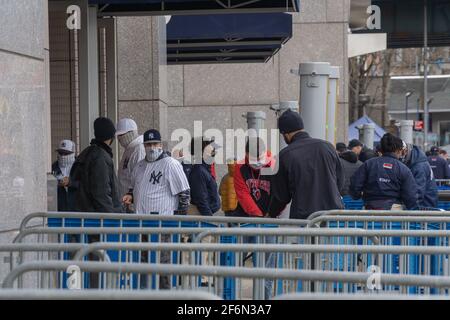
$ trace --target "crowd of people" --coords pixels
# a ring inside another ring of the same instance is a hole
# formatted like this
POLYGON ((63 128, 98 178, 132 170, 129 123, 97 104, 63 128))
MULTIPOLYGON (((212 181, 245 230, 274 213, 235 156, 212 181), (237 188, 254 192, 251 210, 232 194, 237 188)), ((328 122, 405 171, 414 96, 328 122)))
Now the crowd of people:
POLYGON ((116 126, 109 118, 98 118, 94 123, 94 138, 89 146, 76 157, 74 141, 62 140, 57 149, 57 160, 53 165, 53 172, 58 181, 58 211, 128 213, 171 215, 196 215, 211 216, 222 210, 226 216, 253 217, 278 217, 288 206, 290 219, 305 219, 313 212, 344 208, 343 197, 349 196, 356 200, 362 198, 366 209, 409 209, 436 208, 438 201, 436 179, 450 179, 450 170, 447 153, 434 146, 427 155, 416 146, 404 142, 399 138, 389 133, 384 135, 373 151, 355 139, 347 144, 339 143, 335 147, 328 142, 310 137, 304 129, 303 120, 297 112, 287 111, 278 120, 280 132, 288 146, 274 158, 261 138, 248 138, 244 161, 229 163, 229 174, 222 180, 219 193, 214 162, 217 146, 214 141, 200 137, 197 143, 194 138, 191 143, 191 154, 196 154, 195 146, 201 146, 202 161, 191 164, 186 162, 180 150, 173 154, 163 149, 162 138, 157 130, 151 129, 139 136, 137 124, 131 119, 121 119, 116 126), (111 145, 116 137, 123 149, 116 176, 111 145), (275 175, 263 173, 264 169, 276 167, 275 175))
MULTIPOLYGON (((300 114, 288 110, 279 117, 278 127, 287 145, 275 158, 260 137, 247 138, 244 161, 228 163, 229 171, 218 188, 214 160, 218 146, 213 140, 202 137, 191 140, 191 155, 200 154, 201 160, 190 164, 184 160, 183 152, 174 150, 173 154, 163 148, 163 138, 158 130, 151 129, 139 136, 137 124, 131 119, 121 119, 116 126, 110 119, 101 117, 94 121, 94 139, 79 155, 75 157, 75 142, 68 140, 61 141, 57 149, 57 160, 53 165, 53 173, 58 181, 58 211, 175 215, 194 215, 211 216, 222 210, 227 217, 278 217, 287 210, 290 219, 306 219, 314 212, 338 209, 344 209, 343 198, 363 199, 365 208, 372 210, 404 210, 433 209, 437 207, 438 197, 436 179, 450 179, 450 169, 446 152, 434 146, 427 155, 416 146, 404 142, 390 133, 386 133, 373 151, 357 140, 333 145, 326 141, 309 137, 300 114), (116 137, 123 150, 116 176, 111 145, 116 137)), ((266 258, 266 267, 274 266, 274 257, 269 254, 266 258)), ((170 262, 170 255, 161 253, 161 263, 170 262)), ((266 280, 266 294, 271 292, 272 282, 266 280)), ((168 279, 163 279, 161 289, 169 286, 168 279)), ((99 241, 94 236, 90 236, 89 242, 99 241)), ((247 237, 245 242, 254 242, 255 238, 247 237)), ((267 237, 266 242, 271 243, 275 238, 267 237)), ((166 242, 171 240, 161 237, 161 241, 166 242)), ((205 237, 203 241, 211 241, 210 237, 205 237)), ((203 256, 205 265, 208 258, 203 256)))

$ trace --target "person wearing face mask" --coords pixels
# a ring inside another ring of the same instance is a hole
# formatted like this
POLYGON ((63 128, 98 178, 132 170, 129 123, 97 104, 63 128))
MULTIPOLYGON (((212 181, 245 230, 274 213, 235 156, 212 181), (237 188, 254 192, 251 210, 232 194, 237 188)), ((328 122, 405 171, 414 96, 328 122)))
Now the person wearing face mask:
POLYGON ((278 120, 279 130, 288 146, 280 151, 278 172, 273 177, 271 184, 271 201, 269 207, 269 213, 271 217, 278 217, 287 205, 291 202, 290 213, 290 219, 307 219, 309 215, 315 212, 324 210, 343 209, 344 207, 340 193, 344 185, 344 172, 337 153, 333 145, 326 141, 309 137, 308 133, 304 131, 304 123, 299 113, 287 109, 278 120))
POLYGON ((139 162, 133 171, 131 178, 130 190, 123 198, 123 202, 128 205, 134 202, 136 214, 182 215, 186 214, 189 206, 190 198, 190 189, 189 184, 180 162, 169 156, 168 153, 163 151, 161 137, 160 133, 156 130, 151 129, 144 133, 143 139, 146 155, 144 159, 139 162))
POLYGON ((78 184, 75 209, 76 211, 85 212, 117 213, 123 212, 121 202, 119 196, 119 186, 117 177, 115 173, 112 150, 111 145, 114 141, 116 130, 112 121, 107 118, 101 117, 94 120, 94 131, 95 137, 91 142, 90 146, 83 150, 76 160, 72 168, 70 176, 70 180, 78 184))
POLYGON ((118 172, 118 176, 120 184, 120 195, 125 195, 129 190, 131 182, 131 175, 136 165, 145 158, 145 149, 143 143, 143 136, 138 134, 138 130, 136 122, 132 119, 124 118, 117 123, 117 130, 116 135, 119 143, 124 149, 119 165, 118 172))
POLYGON ((57 160, 52 165, 52 172, 55 177, 58 181, 57 198, 58 196, 58 211, 73 211, 75 208, 75 199, 76 185, 70 181, 70 177, 69 179, 71 169, 75 161, 75 143, 70 140, 62 140, 59 144, 57 151, 57 160))
POLYGON ((203 138, 196 138, 201 141, 193 139, 191 143, 191 153, 196 160, 192 168, 189 178, 189 183, 191 187, 191 205, 189 213, 193 215, 198 215, 211 216, 219 210, 221 206, 216 180, 211 169, 214 162, 215 152, 214 141, 203 138), (196 153, 196 145, 201 146, 201 151, 196 153))
POLYGON ((351 179, 350 192, 353 199, 356 200, 363 198, 366 210, 402 210, 404 205, 407 210, 414 210, 418 209, 418 192, 416 183, 413 175, 411 171, 400 159, 403 153, 403 141, 399 138, 387 132, 381 139, 381 148, 382 156, 368 160, 358 169, 351 179))
MULTIPOLYGON (((130 205, 134 203, 136 213, 139 214, 178 215, 186 215, 190 201, 190 189, 189 184, 180 162, 175 159, 163 150, 161 136, 159 131, 153 129, 145 132, 143 136, 143 142, 146 154, 145 158, 138 163, 133 171, 131 178, 130 191, 121 199, 125 205, 130 205)), ((167 275, 160 277, 160 289, 169 289, 171 284, 167 275)), ((161 263, 170 263, 170 252, 162 250, 160 259, 161 263)), ((170 242, 170 235, 161 235, 161 242, 170 242)), ((145 252, 142 257, 142 262, 148 262, 148 256, 145 252)), ((142 288, 146 288, 147 284, 146 279, 142 283, 142 288)), ((147 242, 149 237, 143 236, 142 241, 147 242)))
POLYGON ((414 177, 417 186, 418 194, 418 203, 419 207, 430 208, 437 208, 438 204, 438 190, 432 169, 426 156, 417 146, 403 142, 402 158, 401 159, 404 164, 410 169, 414 177))
POLYGON ((259 138, 251 138, 247 140, 246 149, 246 154, 245 159, 236 165, 234 176, 234 186, 238 202, 236 210, 229 215, 233 216, 248 217, 263 217, 268 211, 271 193, 270 186, 271 180, 271 176, 262 174, 261 169, 264 167, 270 167, 273 161, 271 158, 271 153, 267 151, 264 142, 259 138))

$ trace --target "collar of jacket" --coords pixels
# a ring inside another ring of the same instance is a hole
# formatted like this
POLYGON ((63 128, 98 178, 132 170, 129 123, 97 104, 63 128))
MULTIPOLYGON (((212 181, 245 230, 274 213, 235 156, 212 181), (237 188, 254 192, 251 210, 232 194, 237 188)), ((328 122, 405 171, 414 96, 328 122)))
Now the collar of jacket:
POLYGON ((95 139, 92 139, 91 141, 91 145, 95 145, 103 149, 113 158, 112 148, 103 142, 99 141, 95 139))
POLYGON ((297 133, 292 137, 292 139, 291 143, 295 141, 303 139, 310 138, 310 135, 305 131, 301 131, 297 133))
POLYGON ((392 158, 398 160, 399 160, 397 156, 393 153, 386 153, 382 155, 384 156, 382 157, 387 157, 392 158))

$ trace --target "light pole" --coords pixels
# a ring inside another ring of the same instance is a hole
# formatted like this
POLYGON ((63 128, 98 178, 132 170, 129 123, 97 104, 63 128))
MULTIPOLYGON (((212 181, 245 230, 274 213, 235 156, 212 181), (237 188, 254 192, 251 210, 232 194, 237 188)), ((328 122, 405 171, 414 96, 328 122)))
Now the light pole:
POLYGON ((428 140, 429 120, 428 97, 428 9, 427 5, 429 0, 424 0, 424 63, 423 61, 424 67, 424 148, 427 149, 428 147, 428 140))
POLYGON ((415 91, 408 91, 405 95, 406 100, 405 107, 405 120, 408 120, 408 101, 410 97, 411 97, 414 92, 415 91))

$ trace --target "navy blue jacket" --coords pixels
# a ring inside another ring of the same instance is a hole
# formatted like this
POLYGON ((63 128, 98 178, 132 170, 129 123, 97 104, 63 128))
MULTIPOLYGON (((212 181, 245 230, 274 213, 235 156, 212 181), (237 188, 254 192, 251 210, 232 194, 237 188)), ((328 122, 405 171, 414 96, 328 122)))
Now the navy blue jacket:
POLYGON ((417 146, 413 146, 413 149, 411 153, 411 158, 407 160, 406 164, 410 169, 415 179, 417 185, 418 191, 418 203, 420 207, 435 208, 438 206, 438 191, 436 183, 432 175, 432 170, 425 155, 417 146))
POLYGON ((218 192, 217 184, 214 178, 211 173, 209 165, 204 163, 202 164, 197 164, 193 165, 192 169, 189 175, 189 182, 191 190, 191 203, 196 206, 199 211, 201 215, 210 216, 212 215, 220 209, 220 200, 218 192))
POLYGON ((350 192, 352 198, 356 200, 362 197, 365 203, 366 209, 377 209, 390 210, 393 204, 398 204, 403 203, 409 211, 417 208, 417 187, 413 175, 408 167, 397 159, 394 154, 385 154, 384 156, 366 161, 357 171, 351 179, 350 192))
POLYGON ((436 179, 450 179, 450 169, 448 164, 446 160, 437 155, 433 155, 428 157, 428 161, 433 171, 435 180, 436 179))

